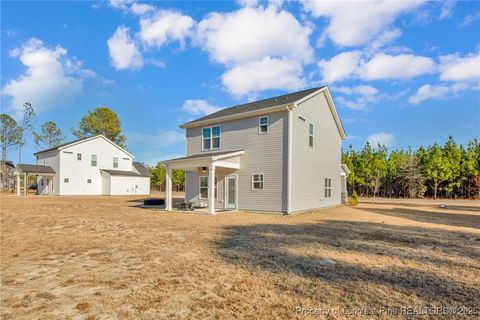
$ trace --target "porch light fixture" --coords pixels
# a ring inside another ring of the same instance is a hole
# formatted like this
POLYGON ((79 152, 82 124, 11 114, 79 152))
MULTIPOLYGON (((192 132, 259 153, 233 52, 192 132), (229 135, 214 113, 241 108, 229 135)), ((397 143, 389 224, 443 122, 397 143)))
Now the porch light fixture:
POLYGON ((207 171, 207 167, 202 167, 201 169, 202 173, 205 173, 207 171))

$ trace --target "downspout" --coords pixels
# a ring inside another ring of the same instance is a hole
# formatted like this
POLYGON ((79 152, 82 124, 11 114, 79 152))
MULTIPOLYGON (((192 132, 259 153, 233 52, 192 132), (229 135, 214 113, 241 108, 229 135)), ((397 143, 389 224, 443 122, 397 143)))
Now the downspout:
POLYGON ((290 214, 292 211, 292 146, 293 128, 292 130, 293 122, 293 105, 287 107, 288 111, 288 135, 287 158, 287 214, 290 214))

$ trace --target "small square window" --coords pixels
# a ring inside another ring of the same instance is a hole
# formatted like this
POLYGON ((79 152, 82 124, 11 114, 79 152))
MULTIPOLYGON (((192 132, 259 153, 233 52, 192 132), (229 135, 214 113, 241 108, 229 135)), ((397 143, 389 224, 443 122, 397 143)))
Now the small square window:
POLYGON ((268 117, 266 116, 264 117, 260 117, 259 120, 259 133, 267 133, 268 131, 268 117))
POLYGON ((264 181, 263 174, 255 174, 253 175, 252 176, 252 190, 263 190, 264 185, 264 181))
POLYGON ((93 181, 91 179, 87 179, 87 183, 89 184, 93 181))
POLYGON ((77 160, 80 161, 82 160, 82 154, 81 153, 77 153, 77 160))
POLYGON ((64 178, 64 183, 69 183, 69 178, 64 178))

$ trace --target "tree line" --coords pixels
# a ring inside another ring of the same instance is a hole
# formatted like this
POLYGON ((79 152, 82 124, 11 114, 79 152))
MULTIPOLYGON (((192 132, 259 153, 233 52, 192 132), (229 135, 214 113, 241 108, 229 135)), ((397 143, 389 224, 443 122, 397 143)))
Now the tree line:
POLYGON ((439 197, 446 198, 466 198, 471 199, 480 198, 480 143, 476 138, 470 141, 466 146, 457 144, 450 135, 443 146, 436 144, 426 147, 421 147, 416 150, 394 150, 389 152, 385 146, 378 145, 375 149, 367 142, 361 151, 354 150, 352 146, 342 154, 342 163, 346 164, 351 172, 347 179, 347 183, 349 194, 356 193, 363 196, 400 197, 412 198, 431 197, 435 199, 439 197))
MULTIPOLYGON (((147 166, 147 168, 151 174, 151 186, 152 190, 161 191, 165 191, 166 173, 166 167, 160 163, 155 166, 147 166)), ((172 169, 172 191, 184 191, 185 171, 183 170, 172 169)))

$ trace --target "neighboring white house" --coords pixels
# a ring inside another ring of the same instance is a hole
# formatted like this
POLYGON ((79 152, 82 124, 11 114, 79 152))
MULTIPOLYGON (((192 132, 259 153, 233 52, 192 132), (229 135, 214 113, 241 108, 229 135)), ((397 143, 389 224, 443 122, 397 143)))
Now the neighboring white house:
POLYGON ((338 205, 346 199, 346 178, 349 172, 345 165, 341 165, 341 143, 346 135, 328 87, 319 87, 228 108, 187 123, 180 127, 186 129, 186 157, 167 160, 166 209, 172 209, 171 169, 186 169, 186 201, 207 206, 211 214, 217 209, 240 209, 289 213, 293 212, 338 205))
MULTIPOLYGON (((48 195, 150 195, 150 175, 147 169, 139 162, 133 162, 133 155, 102 135, 98 135, 63 144, 56 147, 35 153, 37 160, 37 165, 17 164, 17 185, 21 185, 19 181, 22 175, 26 181, 27 175, 37 175, 37 194, 48 195)), ((18 188, 17 194, 21 193, 18 188)))

